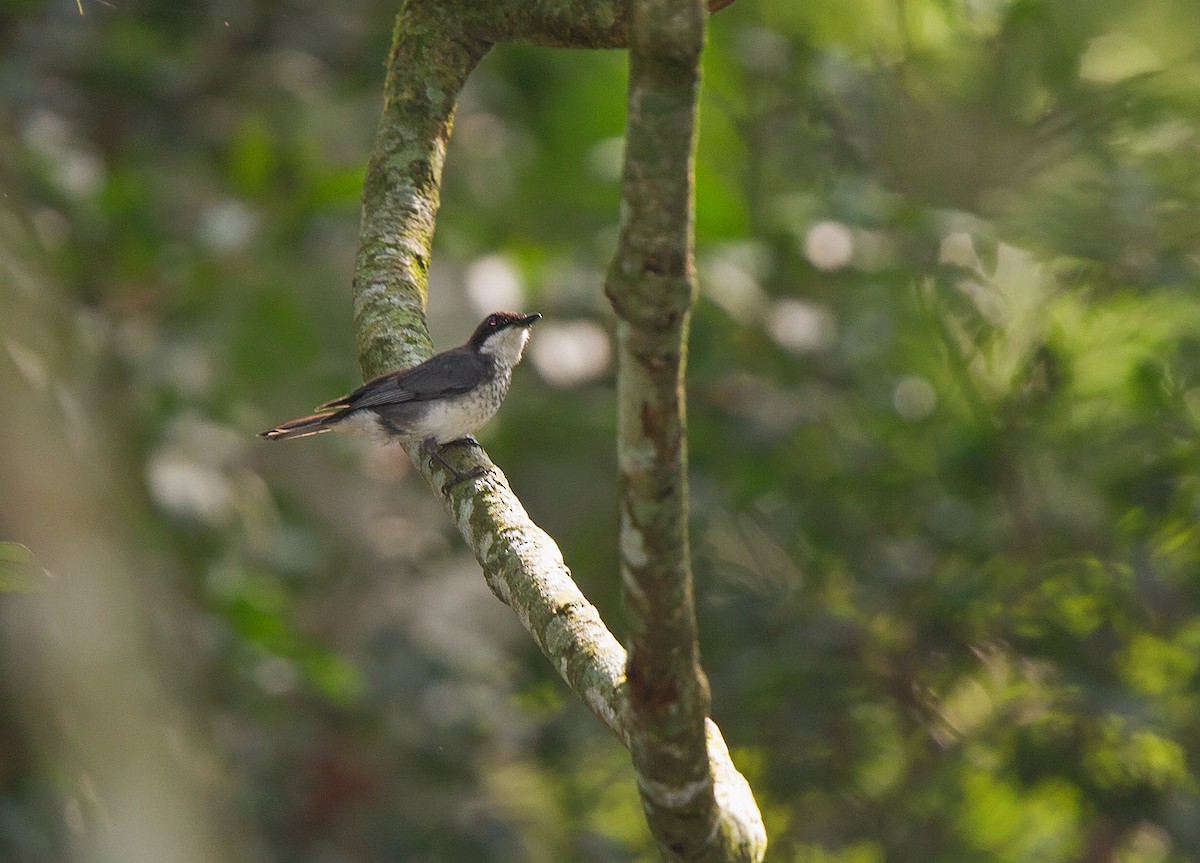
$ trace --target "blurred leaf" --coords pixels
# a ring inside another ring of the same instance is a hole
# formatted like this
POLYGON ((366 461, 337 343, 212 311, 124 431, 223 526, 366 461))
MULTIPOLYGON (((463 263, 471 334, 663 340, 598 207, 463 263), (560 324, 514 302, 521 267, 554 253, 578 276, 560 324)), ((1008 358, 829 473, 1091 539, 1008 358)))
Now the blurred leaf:
POLYGON ((318 691, 335 703, 344 705, 355 702, 363 696, 366 684, 360 672, 344 658, 335 654, 318 650, 304 652, 302 659, 302 670, 306 678, 315 686, 318 691))
MULTIPOLYGON (((1188 2, 1116 0, 739 0, 709 22, 696 168, 697 254, 703 283, 688 351, 689 469, 699 618, 717 715, 730 746, 753 754, 751 777, 771 831, 771 860, 916 863, 1079 860, 1112 827, 1112 858, 1167 863, 1200 859, 1200 530, 1200 244, 1200 21, 1188 2)), ((458 548, 443 513, 395 455, 319 439, 289 447, 256 446, 251 434, 355 384, 350 278, 357 249, 358 204, 396 4, 379 0, 293 5, 216 3, 66 6, 11 0, 0 10, 0 299, 18 298, 54 321, 64 350, 50 350, 9 314, 0 368, 35 384, 27 408, 69 413, 72 426, 112 437, 136 556, 161 570, 175 615, 154 614, 166 639, 197 652, 201 698, 238 795, 273 856, 311 863, 339 847, 371 859, 654 860, 624 752, 600 733, 529 644, 513 648, 499 628, 480 636, 495 675, 462 670, 424 641, 409 581, 439 569, 458 548), (167 447, 230 489, 227 517, 201 525, 146 505, 145 466, 167 447), (384 766, 368 800, 304 773, 328 749, 384 766), (60 357, 50 384, 37 357, 60 357), (196 433, 215 420, 228 434, 196 433)), ((619 222, 626 55, 500 45, 472 73, 449 143, 429 275, 429 319, 441 343, 458 342, 478 318, 462 274, 486 255, 513 262, 519 301, 552 317, 612 329, 601 286, 619 222)), ((613 378, 555 389, 525 364, 485 443, 616 630, 622 625, 611 551, 617 519, 613 378)), ((3 759, 10 814, 35 813, 22 841, 0 813, 0 860, 49 859, 38 838, 62 835, 61 783, 3 759)), ((7 591, 44 582, 37 564, 22 556, 0 571, 7 591)))
POLYGON ((232 187, 237 193, 249 197, 256 197, 267 191, 271 182, 275 179, 278 161, 275 142, 263 118, 257 114, 245 118, 230 142, 227 158, 227 169, 232 187))
POLYGON ((964 772, 962 826, 970 842, 978 844, 979 850, 1011 863, 1051 863, 1078 859, 1080 848, 1080 832, 1081 802, 1078 790, 1063 781, 1045 781, 1024 791, 991 770, 970 767, 964 772))
POLYGON ((50 576, 38 562, 32 551, 27 547, 19 543, 9 542, 0 542, 0 592, 31 593, 40 591, 46 588, 46 583, 50 576))

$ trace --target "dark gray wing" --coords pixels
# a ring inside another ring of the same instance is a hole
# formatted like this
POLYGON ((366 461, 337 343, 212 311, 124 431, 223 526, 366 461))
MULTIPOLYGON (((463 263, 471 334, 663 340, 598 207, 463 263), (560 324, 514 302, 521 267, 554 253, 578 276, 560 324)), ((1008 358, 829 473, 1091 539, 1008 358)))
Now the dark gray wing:
POLYGON ((489 361, 474 351, 464 348, 456 348, 438 355, 415 367, 383 375, 367 382, 350 394, 321 406, 320 410, 356 409, 426 400, 463 393, 477 385, 490 372, 489 361))

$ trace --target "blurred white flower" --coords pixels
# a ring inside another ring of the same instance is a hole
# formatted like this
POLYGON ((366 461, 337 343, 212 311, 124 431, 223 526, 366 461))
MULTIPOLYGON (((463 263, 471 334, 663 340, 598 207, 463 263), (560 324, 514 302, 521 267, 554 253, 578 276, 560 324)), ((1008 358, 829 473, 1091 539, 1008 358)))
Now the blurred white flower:
POLYGON ((105 167, 101 156, 89 150, 72 148, 64 152, 57 163, 55 173, 57 182, 60 188, 70 195, 82 198, 89 197, 98 192, 105 181, 105 167))
POLYGON ((507 259, 499 255, 490 255, 478 259, 469 266, 466 273, 466 290, 473 309, 480 317, 499 310, 520 310, 524 294, 518 272, 507 259))
POLYGON ((270 695, 279 696, 285 695, 295 690, 300 681, 300 674, 294 662, 284 657, 276 655, 268 655, 259 660, 255 665, 252 673, 255 680, 262 689, 270 695))
POLYGON ((211 525, 227 524, 235 509, 235 492, 228 480, 218 470, 175 454, 161 453, 151 457, 146 468, 146 478, 150 495, 157 505, 175 516, 193 519, 211 525))
POLYGON ((575 321, 545 322, 539 325, 530 344, 531 358, 540 376, 553 386, 568 387, 599 378, 608 370, 612 357, 612 348, 607 332, 594 321, 583 319, 575 321))
POLYGON ((897 412, 902 418, 911 422, 923 419, 931 413, 936 405, 937 398, 935 389, 924 377, 910 376, 899 381, 893 391, 893 404, 897 412))
POLYGON ((836 337, 836 324, 833 314, 825 307, 794 299, 782 299, 773 304, 766 322, 768 333, 777 344, 786 349, 798 353, 814 353, 830 348, 836 337))
POLYGON ((624 136, 614 136, 600 141, 593 145, 589 150, 586 157, 588 168, 591 174, 602 180, 609 181, 616 181, 620 179, 623 171, 625 144, 624 136))
POLYGON ((851 231, 846 225, 837 221, 828 220, 818 222, 811 226, 805 235, 803 243, 803 254, 817 268, 824 271, 833 271, 846 266, 851 260, 854 249, 854 239, 851 231))
POLYGON ((37 110, 23 126, 22 136, 27 146, 50 159, 57 159, 67 147, 72 134, 71 128, 65 118, 48 110, 37 110))
POLYGON ((245 248, 253 239, 258 227, 258 216, 245 204, 236 200, 227 200, 205 210, 200 218, 198 237, 201 243, 214 252, 232 252, 245 248))
POLYGON ((78 197, 87 197, 98 191, 105 180, 105 165, 101 154, 78 136, 68 121, 58 114, 43 110, 35 113, 24 126, 22 133, 26 144, 45 159, 60 189, 70 195, 78 197))
POLYGON ((699 269, 701 290, 728 314, 740 323, 746 324, 758 319, 767 301, 757 280, 747 269, 725 256, 714 256, 701 261, 699 269))

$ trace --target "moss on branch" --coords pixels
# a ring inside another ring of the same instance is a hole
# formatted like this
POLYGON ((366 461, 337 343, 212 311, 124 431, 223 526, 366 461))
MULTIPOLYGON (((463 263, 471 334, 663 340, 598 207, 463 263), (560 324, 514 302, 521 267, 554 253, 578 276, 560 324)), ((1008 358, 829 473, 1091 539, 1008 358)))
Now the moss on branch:
MULTIPOLYGON (((762 823, 748 786, 732 764, 720 733, 707 717, 708 691, 697 657, 686 527, 686 442, 682 385, 688 317, 694 291, 691 239, 691 160, 698 61, 705 10, 700 1, 634 5, 593 0, 457 0, 406 0, 397 18, 385 84, 385 102, 364 186, 361 235, 354 282, 355 321, 362 372, 368 377, 419 362, 433 353, 424 317, 428 270, 444 160, 458 96, 469 74, 495 42, 518 41, 577 47, 620 47, 635 33, 625 203, 629 214, 607 290, 620 315, 621 372, 622 570, 634 629, 629 657, 574 583, 554 541, 532 522, 498 470, 482 452, 459 450, 445 455, 460 471, 483 465, 488 473, 442 495, 448 510, 483 568, 490 588, 514 612, 572 689, 632 752, 652 830, 669 859, 757 861, 765 847, 762 823), (653 667, 666 657, 669 674, 661 674, 653 667)), ((450 472, 427 462, 414 444, 405 448, 433 489, 441 489, 450 472)))
POLYGON ((760 861, 766 846, 765 830, 750 788, 733 767, 716 728, 708 718, 711 694, 699 660, 689 548, 685 376, 690 313, 696 292, 693 240, 695 123, 706 10, 703 0, 630 0, 630 79, 620 238, 605 288, 618 317, 618 448, 621 473, 621 570, 624 602, 630 624, 627 667, 631 749, 643 803, 652 830, 670 860, 760 861))

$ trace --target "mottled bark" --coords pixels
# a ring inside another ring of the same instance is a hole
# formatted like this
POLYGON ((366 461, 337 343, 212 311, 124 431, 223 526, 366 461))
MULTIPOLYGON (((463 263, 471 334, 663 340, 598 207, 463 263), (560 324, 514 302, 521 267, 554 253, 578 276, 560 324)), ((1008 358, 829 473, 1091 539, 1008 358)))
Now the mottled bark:
POLYGON ((706 724, 710 703, 709 687, 699 661, 689 550, 686 415, 684 381, 690 312, 696 291, 693 245, 694 199, 693 164, 701 55, 707 11, 702 0, 632 0, 630 27, 630 83, 620 238, 605 288, 618 316, 618 452, 621 475, 621 571, 624 603, 630 623, 627 675, 632 718, 630 747, 648 820, 661 846, 673 860, 759 860, 766 849, 765 831, 748 786, 739 777, 720 777, 710 762, 714 726, 706 724))
POLYGON ((362 373, 368 378, 398 368, 414 365, 431 355, 432 349, 424 316, 429 260, 436 215, 440 202, 440 181, 458 96, 467 77, 489 49, 486 42, 464 38, 447 15, 439 15, 432 3, 406 2, 397 17, 387 69, 384 106, 365 180, 359 249, 355 269, 354 313, 362 373))
MULTIPOLYGON (((654 164, 651 175, 672 178, 654 200, 676 196, 687 215, 685 225, 636 223, 639 238, 661 228, 675 232, 663 249, 679 249, 679 257, 647 258, 678 291, 671 292, 673 348, 653 334, 632 366, 625 358, 645 323, 639 315, 657 316, 639 298, 658 283, 631 279, 628 306, 621 306, 622 392, 658 390, 661 384, 644 380, 648 361, 674 398, 645 398, 646 409, 663 415, 643 419, 663 428, 630 449, 629 420, 623 407, 621 461, 627 492, 623 505, 627 523, 621 537, 625 574, 642 565, 666 591, 643 607, 631 602, 636 631, 630 645, 646 659, 677 654, 687 674, 670 680, 646 672, 645 659, 629 664, 635 684, 626 684, 627 654, 574 583, 554 541, 533 523, 499 471, 482 451, 461 448, 445 453, 460 471, 486 465, 484 477, 440 492, 450 472, 422 457, 415 445, 406 449, 425 478, 440 494, 483 569, 492 593, 509 605, 572 689, 632 753, 653 832, 668 859, 759 861, 766 846, 761 821, 748 785, 733 766, 718 729, 707 717, 708 694, 696 653, 687 546, 681 351, 691 299, 690 163, 698 53, 704 6, 687 6, 691 30, 657 34, 642 48, 644 73, 644 52, 666 47, 666 56, 650 66, 672 94, 668 104, 653 87, 638 98, 638 114, 666 111, 666 125, 682 120, 686 126, 667 154, 631 147, 628 162, 654 164), (663 544, 643 532, 664 530, 663 544), (652 624, 661 612, 662 631, 652 624)), ((363 375, 368 377, 418 362, 432 353, 424 316, 427 275, 443 163, 457 98, 465 79, 494 42, 511 41, 578 47, 620 47, 627 41, 626 4, 594 1, 406 0, 398 16, 387 73, 384 109, 364 187, 361 244, 355 271, 355 317, 363 375)), ((626 183, 626 204, 643 193, 626 183)))

